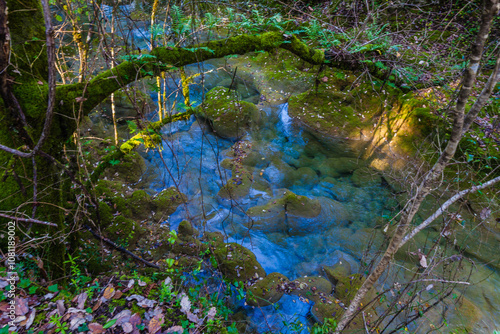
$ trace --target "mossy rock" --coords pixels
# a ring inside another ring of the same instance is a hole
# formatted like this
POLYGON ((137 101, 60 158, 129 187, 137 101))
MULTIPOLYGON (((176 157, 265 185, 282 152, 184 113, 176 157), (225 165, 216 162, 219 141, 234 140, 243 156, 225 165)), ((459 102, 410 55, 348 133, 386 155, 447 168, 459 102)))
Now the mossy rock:
POLYGON ((214 254, 218 260, 219 268, 222 272, 224 276, 230 280, 242 281, 243 282, 253 279, 257 279, 266 275, 265 271, 256 259, 255 255, 248 249, 236 243, 220 244, 214 251, 214 254))
MULTIPOLYGON (((334 321, 338 322, 344 312, 344 309, 341 302, 334 298, 325 297, 315 301, 315 303, 311 309, 311 313, 314 319, 315 320, 320 323, 325 323, 326 319, 334 319, 334 321)), ((363 318, 361 314, 357 316, 353 320, 345 330, 348 333, 366 333, 363 318)), ((366 312, 365 316, 371 317, 371 312, 366 312)))
POLYGON ((204 252, 208 250, 209 246, 198 239, 193 237, 187 236, 183 236, 182 238, 178 238, 175 242, 172 247, 172 252, 177 255, 182 254, 193 256, 199 256, 200 252, 204 252))
POLYGON ((217 247, 221 244, 223 244, 225 239, 223 234, 219 232, 205 232, 203 235, 203 236, 202 240, 209 243, 212 246, 216 248, 217 247))
POLYGON ((300 168, 296 170, 293 174, 294 185, 295 184, 311 186, 312 186, 318 183, 319 179, 318 175, 316 173, 312 168, 308 167, 300 167, 300 168))
POLYGON ((333 298, 325 298, 319 300, 315 302, 311 309, 311 313, 315 321, 321 323, 325 323, 326 319, 330 318, 338 321, 343 313, 344 313, 344 309, 340 306, 338 301, 333 298))
POLYGON ((333 289, 333 284, 328 280, 323 277, 317 276, 313 276, 309 277, 301 277, 293 281, 295 289, 291 289, 290 294, 301 296, 310 299, 315 299, 312 297, 316 295, 329 296, 333 289))
POLYGON ((349 262, 342 258, 340 258, 339 261, 332 266, 323 266, 323 271, 325 272, 326 276, 333 284, 337 284, 339 280, 343 277, 346 277, 351 274, 351 267, 349 262))
POLYGON ((130 208, 135 219, 136 218, 142 220, 146 219, 151 216, 152 212, 154 208, 153 201, 152 197, 144 190, 136 190, 128 200, 127 198, 128 205, 130 208))
POLYGON ((223 187, 219 190, 218 195, 222 198, 227 199, 231 198, 234 199, 238 199, 244 197, 249 194, 250 188, 253 181, 253 177, 251 173, 244 167, 240 164, 234 161, 232 169, 232 176, 223 187))
POLYGON ((318 168, 322 176, 326 176, 333 177, 337 177, 343 174, 347 174, 351 173, 357 169, 364 166, 365 164, 364 162, 356 158, 340 157, 342 158, 330 158, 324 161, 318 168))
POLYGON ((308 197, 297 195, 290 191, 286 190, 282 198, 276 200, 272 200, 262 206, 258 206, 252 207, 247 210, 247 215, 254 217, 269 217, 283 214, 285 213, 299 217, 308 218, 313 218, 318 216, 321 211, 321 205, 319 201, 315 199, 309 199, 308 197))
POLYGON ((361 187, 373 186, 380 185, 382 181, 380 174, 376 171, 368 167, 364 167, 355 170, 351 178, 352 181, 356 186, 361 187))
POLYGON ((144 229, 140 223, 138 223, 131 219, 121 216, 117 216, 111 224, 104 230, 107 236, 112 240, 119 244, 123 244, 131 247, 135 247, 136 243, 146 234, 146 229, 144 229))
POLYGON ((363 283, 365 279, 364 275, 358 274, 352 274, 352 275, 341 277, 337 277, 337 283, 335 289, 335 296, 341 300, 344 304, 348 305, 359 289, 363 283))
POLYGON ((177 207, 187 201, 187 197, 183 194, 178 191, 176 187, 171 187, 162 191, 154 198, 153 202, 156 207, 156 211, 164 216, 170 215, 176 211, 177 207))
POLYGON ((254 104, 240 100, 238 94, 223 87, 216 87, 207 93, 204 103, 196 109, 196 113, 209 121, 215 133, 224 138, 234 139, 242 137, 251 127, 258 124, 260 120, 260 112, 254 104))
POLYGON ((231 170, 233 167, 234 163, 232 159, 225 159, 221 162, 220 166, 225 169, 231 170))
POLYGON ((139 153, 135 151, 131 151, 130 153, 125 155, 118 163, 112 166, 108 167, 105 174, 108 178, 115 180, 119 180, 128 183, 135 183, 139 182, 142 176, 146 171, 146 164, 143 157, 139 153))
POLYGON ((257 281, 255 284, 248 288, 248 291, 252 293, 252 297, 247 297, 247 304, 251 306, 255 306, 262 307, 270 305, 275 303, 279 301, 284 294, 284 290, 282 287, 283 283, 287 283, 289 281, 287 277, 282 274, 275 272, 271 273, 261 280, 257 281))
POLYGON ((192 223, 186 220, 182 220, 178 227, 178 234, 180 238, 187 237, 192 237, 197 235, 199 233, 198 232, 192 225, 192 223))

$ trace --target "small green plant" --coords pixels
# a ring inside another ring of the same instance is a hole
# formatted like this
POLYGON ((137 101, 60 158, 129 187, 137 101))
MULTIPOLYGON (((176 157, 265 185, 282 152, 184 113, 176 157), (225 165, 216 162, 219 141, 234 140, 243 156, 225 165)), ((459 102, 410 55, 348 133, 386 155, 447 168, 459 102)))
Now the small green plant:
POLYGON ((68 260, 63 263, 68 263, 70 264, 71 272, 71 283, 73 284, 75 288, 82 288, 86 283, 90 281, 89 277, 82 274, 81 270, 76 262, 76 260, 80 257, 72 257, 69 253, 68 256, 68 260))
POLYGON ((160 294, 159 298, 160 302, 167 302, 167 303, 171 301, 173 296, 175 295, 172 291, 173 286, 172 284, 167 282, 163 282, 160 289, 160 294))
POLYGON ((169 232, 169 236, 167 240, 172 246, 176 241, 178 236, 177 237, 177 232, 174 230, 173 230, 169 232))
POLYGON ((69 329, 68 325, 64 323, 61 323, 62 316, 60 316, 56 314, 54 314, 50 319, 50 323, 55 325, 55 332, 57 333, 66 334, 69 329))
POLYGON ((336 329, 337 325, 337 321, 331 318, 327 318, 322 325, 318 324, 315 324, 311 329, 310 333, 313 334, 327 334, 332 332, 336 329))

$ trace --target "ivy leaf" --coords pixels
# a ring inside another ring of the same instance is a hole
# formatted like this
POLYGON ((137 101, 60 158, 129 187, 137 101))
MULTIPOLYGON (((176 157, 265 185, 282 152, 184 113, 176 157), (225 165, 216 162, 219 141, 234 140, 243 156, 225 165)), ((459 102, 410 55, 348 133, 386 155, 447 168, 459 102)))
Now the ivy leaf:
POLYGON ((29 294, 34 294, 38 288, 39 287, 33 286, 32 285, 29 289, 29 294))
POLYGON ((58 284, 54 284, 54 285, 49 286, 47 289, 51 292, 55 293, 59 291, 58 288, 58 284))
POLYGON ((29 279, 21 279, 18 285, 19 287, 24 289, 25 288, 26 288, 31 285, 31 283, 29 279))
POLYGON ((110 160, 109 163, 113 166, 114 166, 120 163, 120 160, 110 160))

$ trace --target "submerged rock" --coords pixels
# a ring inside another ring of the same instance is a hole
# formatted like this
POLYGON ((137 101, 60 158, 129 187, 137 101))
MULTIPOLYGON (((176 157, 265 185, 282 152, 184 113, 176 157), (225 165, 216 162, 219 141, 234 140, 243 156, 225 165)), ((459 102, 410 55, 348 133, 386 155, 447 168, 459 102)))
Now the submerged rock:
POLYGON ((351 173, 357 169, 364 166, 365 164, 363 161, 356 158, 340 157, 342 158, 330 158, 324 161, 318 168, 322 176, 328 177, 327 176, 335 178, 343 174, 351 173))
POLYGON ((362 168, 359 168, 354 171, 351 179, 354 184, 359 187, 364 187, 371 186, 380 185, 382 181, 380 174, 376 171, 370 168, 366 167, 362 168))
POLYGON ((316 199, 311 199, 305 196, 297 195, 290 191, 286 190, 282 198, 269 201, 266 205, 253 207, 247 210, 247 214, 254 217, 268 217, 278 215, 283 215, 288 214, 304 218, 312 218, 318 216, 321 211, 321 203, 316 199))
POLYGON ((247 141, 239 141, 231 147, 232 154, 235 158, 231 159, 226 159, 222 161, 221 166, 232 171, 232 176, 219 191, 218 194, 221 198, 228 199, 228 198, 237 199, 248 196, 253 179, 252 173, 243 166, 242 162, 248 155, 252 147, 251 143, 247 141))

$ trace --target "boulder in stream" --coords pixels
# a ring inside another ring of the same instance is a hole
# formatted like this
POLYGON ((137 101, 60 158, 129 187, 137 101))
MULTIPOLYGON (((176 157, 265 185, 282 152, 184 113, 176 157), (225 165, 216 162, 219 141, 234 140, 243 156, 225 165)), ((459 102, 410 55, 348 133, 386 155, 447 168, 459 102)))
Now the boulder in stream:
POLYGON ((266 276, 265 271, 256 259, 255 255, 248 249, 236 243, 225 243, 220 245, 213 251, 218 263, 219 268, 227 279, 245 282, 252 279, 258 279, 266 276))
POLYGON ((261 280, 257 281, 253 286, 249 287, 248 291, 253 295, 250 297, 247 296, 247 304, 251 306, 256 306, 261 307, 270 305, 275 303, 280 300, 284 293, 283 285, 289 282, 288 278, 280 273, 275 272, 271 273, 261 280))
POLYGON ((297 195, 287 189, 281 198, 270 201, 264 205, 253 207, 247 210, 247 214, 254 217, 268 217, 286 213, 294 216, 306 218, 313 218, 319 215, 321 211, 321 203, 316 199, 311 199, 305 196, 297 195))
POLYGON ((242 101, 237 93, 226 88, 222 87, 216 87, 206 94, 206 98, 203 104, 196 109, 197 115, 209 121, 215 133, 224 138, 234 139, 242 137, 250 127, 258 124, 261 116, 259 109, 253 104, 248 102, 242 101))

